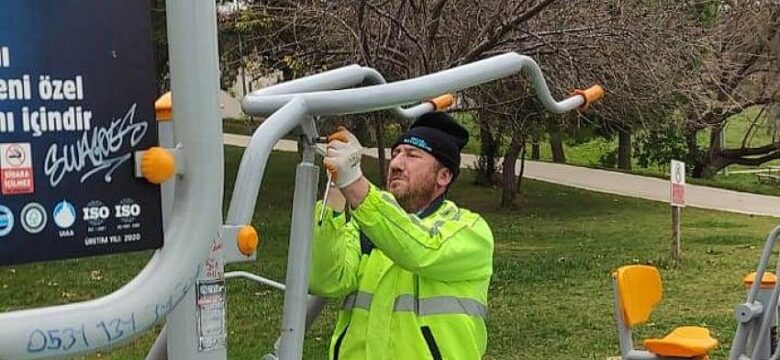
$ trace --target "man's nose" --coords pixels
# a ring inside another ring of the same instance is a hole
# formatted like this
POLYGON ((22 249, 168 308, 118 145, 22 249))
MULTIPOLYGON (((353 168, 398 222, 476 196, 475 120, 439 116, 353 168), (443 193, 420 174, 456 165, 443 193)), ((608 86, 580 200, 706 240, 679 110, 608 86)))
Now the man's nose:
POLYGON ((403 162, 401 159, 402 156, 396 156, 390 159, 389 166, 390 170, 402 170, 403 168, 403 162))

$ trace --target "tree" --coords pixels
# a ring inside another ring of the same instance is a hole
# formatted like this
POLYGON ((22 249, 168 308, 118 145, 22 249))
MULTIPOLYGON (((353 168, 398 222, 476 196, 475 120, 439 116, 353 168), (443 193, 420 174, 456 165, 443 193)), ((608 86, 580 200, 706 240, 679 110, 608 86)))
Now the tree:
MULTIPOLYGON (((255 25, 242 27, 245 64, 255 63, 296 76, 357 62, 377 69, 391 81, 420 75, 466 63, 506 51, 514 51, 531 56, 539 62, 548 77, 555 98, 566 96, 573 87, 596 83, 604 84, 609 93, 604 103, 595 109, 599 119, 630 129, 644 126, 644 121, 657 121, 658 116, 645 117, 647 113, 667 111, 674 102, 672 88, 681 66, 673 60, 686 57, 685 51, 669 50, 680 41, 676 31, 680 28, 675 11, 682 6, 671 0, 649 3, 642 0, 589 0, 575 3, 551 0, 533 0, 508 2, 497 0, 474 1, 457 0, 413 1, 403 0, 339 2, 304 1, 292 2, 278 0, 252 4, 238 22, 255 25)), ((476 117, 481 137, 485 172, 496 168, 495 157, 501 143, 512 145, 513 128, 507 130, 505 139, 499 137, 503 128, 495 123, 506 120, 485 110, 485 101, 468 91, 463 93, 468 113, 489 115, 476 117)), ((535 135, 548 124, 570 126, 557 116, 533 127, 535 135)), ((513 92, 505 92, 508 100, 534 95, 517 86, 513 92)), ((383 139, 384 125, 373 128, 376 139, 383 139)), ((578 117, 578 124, 591 122, 587 117, 578 117)), ((493 174, 483 176, 488 184, 493 174)), ((525 134, 529 128, 520 127, 525 134)))
POLYGON ((752 133, 760 122, 768 120, 767 114, 771 106, 780 102, 779 82, 780 66, 776 55, 771 55, 780 34, 780 6, 769 2, 744 0, 740 1, 720 2, 717 13, 698 46, 701 50, 700 64, 696 68, 698 76, 683 89, 688 104, 685 110, 687 139, 690 154, 695 160, 692 176, 697 177, 710 177, 727 166, 734 164, 758 166, 768 161, 780 158, 780 142, 774 141, 763 144, 755 144, 751 142, 752 133), (721 137, 724 129, 732 118, 752 108, 759 109, 739 146, 731 148, 724 146, 721 137), (708 148, 700 149, 697 140, 698 133, 706 129, 710 131, 708 148))
MULTIPOLYGON (((270 68, 293 68, 298 75, 356 62, 376 68, 391 81, 421 75, 477 60, 486 56, 513 49, 517 37, 529 38, 528 46, 534 47, 555 34, 532 34, 526 28, 526 24, 552 4, 555 0, 517 1, 507 7, 503 1, 493 0, 480 2, 444 0, 418 2, 402 0, 376 2, 364 0, 346 3, 311 1, 296 2, 274 1, 252 4, 239 23, 261 23, 273 30, 244 33, 245 56, 270 68)), ((382 139, 383 125, 374 128, 375 138, 382 139)), ((237 62, 225 61, 230 66, 237 66, 237 62)))
POLYGON ((149 0, 149 4, 151 13, 152 29, 152 40, 154 48, 155 61, 157 74, 157 87, 158 95, 162 95, 170 89, 168 54, 167 31, 166 12, 165 0, 149 0))
POLYGON ((502 190, 501 207, 509 207, 513 205, 520 188, 520 178, 516 171, 516 164, 518 159, 525 150, 525 146, 528 135, 532 128, 545 121, 544 111, 533 95, 533 91, 523 79, 511 78, 484 86, 476 94, 482 102, 482 112, 496 121, 495 126, 499 131, 499 133, 508 134, 509 142, 504 152, 501 167, 501 186, 502 190), (517 94, 524 94, 525 96, 517 98, 517 94))

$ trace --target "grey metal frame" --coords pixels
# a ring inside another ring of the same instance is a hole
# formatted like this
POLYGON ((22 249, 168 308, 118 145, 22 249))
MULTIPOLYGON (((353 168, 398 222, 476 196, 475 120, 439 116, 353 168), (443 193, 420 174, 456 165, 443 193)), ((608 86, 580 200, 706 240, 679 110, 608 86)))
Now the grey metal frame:
MULTIPOLYGON (((761 279, 766 271, 775 245, 780 235, 780 226, 777 226, 767 237, 758 265, 754 282, 748 292, 746 301, 735 308, 735 318, 738 322, 737 332, 733 340, 729 360, 763 360, 780 358, 780 350, 776 350, 774 354, 770 354, 770 327, 776 326, 778 301, 780 294, 780 281, 776 284, 769 296, 760 296, 761 279)), ((775 274, 780 274, 780 258, 776 265, 775 274)))
MULTIPOLYGON (((551 112, 560 113, 572 110, 584 104, 585 100, 582 96, 574 96, 559 102, 553 99, 537 64, 530 58, 514 53, 508 53, 415 79, 382 84, 381 76, 374 70, 353 65, 262 89, 247 96, 242 103, 245 113, 254 116, 269 116, 253 134, 241 162, 226 221, 228 225, 248 224, 251 220, 266 163, 274 144, 293 129, 300 127, 304 131, 300 141, 304 144, 304 159, 299 167, 306 165, 313 154, 307 155, 318 137, 311 121, 312 116, 351 114, 390 109, 417 102, 450 92, 521 72, 530 78, 542 102, 551 112), (367 79, 381 83, 356 89, 330 90, 353 85, 367 79)), ((305 329, 304 315, 307 308, 305 292, 308 287, 308 262, 300 259, 308 259, 312 233, 313 202, 300 202, 296 200, 291 228, 296 234, 291 236, 289 253, 284 315, 278 358, 284 360, 300 359, 305 329)), ((308 179, 296 183, 295 198, 313 199, 317 189, 308 179)), ((413 117, 433 108, 422 108, 424 104, 408 110, 394 110, 400 117, 413 117)))

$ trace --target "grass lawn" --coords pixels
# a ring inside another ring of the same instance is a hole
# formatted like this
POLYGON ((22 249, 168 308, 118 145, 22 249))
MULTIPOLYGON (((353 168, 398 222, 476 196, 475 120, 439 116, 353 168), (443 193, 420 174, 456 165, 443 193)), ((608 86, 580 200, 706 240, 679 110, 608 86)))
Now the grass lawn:
MULTIPOLYGON (((471 186, 471 172, 466 172, 451 196, 464 207, 480 212, 492 226, 496 242, 495 267, 490 299, 488 359, 603 359, 618 354, 617 340, 613 325, 610 271, 623 264, 648 263, 660 266, 665 283, 665 298, 650 324, 640 329, 635 337, 659 336, 678 324, 707 325, 723 345, 711 358, 725 359, 735 327, 732 313, 735 304, 743 300, 742 276, 755 267, 764 236, 780 221, 776 219, 693 209, 684 209, 682 230, 686 264, 678 270, 668 267, 670 209, 665 204, 590 192, 527 180, 517 209, 498 210, 499 191, 471 186)), ((0 268, 0 308, 5 310, 84 300, 109 293, 131 279, 145 263, 150 253, 141 253, 0 268)), ((284 279, 295 154, 273 153, 253 222, 264 241, 256 263, 231 264, 228 270, 246 270, 279 280, 284 279)), ((278 292, 243 280, 229 280, 228 285, 229 333, 229 359, 257 359, 273 345, 281 320, 282 295, 278 292)), ((330 306, 307 338, 305 359, 326 359, 327 346, 335 315, 335 306, 330 306)), ((87 357, 91 359, 141 359, 156 335, 152 332, 111 352, 87 357)), ((226 147, 227 200, 242 149, 226 147)), ((370 174, 374 175, 375 166, 367 165, 370 174)))

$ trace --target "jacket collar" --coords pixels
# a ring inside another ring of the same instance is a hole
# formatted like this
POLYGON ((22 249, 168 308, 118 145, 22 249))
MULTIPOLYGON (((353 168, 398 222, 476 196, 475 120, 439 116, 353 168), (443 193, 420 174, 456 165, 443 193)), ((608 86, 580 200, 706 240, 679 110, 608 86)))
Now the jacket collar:
POLYGON ((446 193, 436 198, 428 207, 416 213, 419 218, 425 218, 431 215, 443 205, 445 198, 446 193))

